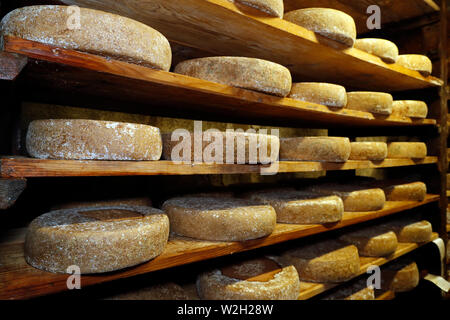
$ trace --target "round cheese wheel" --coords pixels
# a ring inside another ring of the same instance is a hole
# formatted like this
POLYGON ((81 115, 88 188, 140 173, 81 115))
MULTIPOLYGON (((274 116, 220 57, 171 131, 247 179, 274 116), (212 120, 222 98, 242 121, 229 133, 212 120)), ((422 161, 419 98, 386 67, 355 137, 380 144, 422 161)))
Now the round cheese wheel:
POLYGON ((387 156, 387 144, 383 142, 351 142, 351 151, 350 155, 349 160, 366 160, 379 161, 384 160, 387 156))
POLYGON ((276 212, 271 206, 263 205, 250 201, 241 199, 193 197, 191 198, 184 197, 169 199, 163 205, 163 210, 168 214, 170 221, 171 231, 179 235, 197 239, 219 241, 241 241, 263 237, 272 233, 276 224, 276 212))
POLYGON ((420 280, 420 276, 418 267, 415 262, 407 262, 399 261, 382 269, 381 284, 382 288, 386 290, 391 290, 395 292, 406 292, 411 290, 418 286, 420 280))
POLYGON ((345 185, 334 183, 328 183, 324 184, 319 184, 308 188, 313 192, 323 195, 335 195, 342 198, 344 205, 344 211, 349 212, 361 212, 381 210, 384 206, 386 200, 384 191, 379 188, 366 188, 362 186, 349 184, 345 185))
POLYGON ((347 95, 345 87, 338 85, 326 83, 302 82, 304 83, 293 83, 291 91, 289 95, 290 98, 297 100, 319 104, 324 105, 330 107, 342 108, 346 106, 347 102, 347 95))
POLYGON ((121 269, 145 262, 161 254, 165 247, 168 240, 169 230, 169 219, 161 210, 145 207, 110 206, 95 208, 78 208, 53 211, 40 216, 31 222, 27 232, 25 243, 25 258, 28 263, 37 268, 56 273, 66 273, 69 266, 78 266, 82 274, 107 272, 121 269))
POLYGON ((420 243, 430 241, 432 234, 432 227, 431 223, 425 220, 420 221, 416 221, 412 219, 401 219, 403 220, 392 221, 386 226, 396 233, 399 242, 404 243, 420 243))
POLYGON ((355 245, 358 249, 360 256, 375 257, 380 257, 387 256, 395 252, 397 248, 398 244, 397 238, 395 233, 391 231, 386 232, 381 229, 374 227, 369 227, 347 233, 341 236, 339 239, 349 244, 355 245))
POLYGON ((273 16, 281 18, 283 17, 284 9, 284 5, 283 0, 233 0, 236 2, 249 6, 273 16))
POLYGON ((427 117, 428 111, 428 107, 426 103, 422 101, 408 100, 393 101, 392 111, 392 115, 403 117, 417 118, 424 119, 427 117))
POLYGON ((272 259, 268 258, 260 258, 245 261, 231 265, 226 266, 221 269, 216 269, 202 274, 198 277, 197 282, 198 293, 202 299, 215 300, 296 300, 300 292, 300 281, 296 269, 292 266, 282 267, 272 259))
POLYGON ((388 201, 422 201, 425 199, 427 192, 427 188, 425 183, 421 182, 411 182, 413 183, 399 184, 388 186, 383 188, 385 192, 388 201))
POLYGON ((362 111, 379 114, 390 115, 392 112, 393 96, 387 93, 375 92, 348 92, 347 95, 347 104, 346 108, 349 109, 362 111))
POLYGON ((106 121, 58 119, 60 120, 35 120, 30 123, 26 138, 26 147, 28 152, 32 157, 46 159, 89 160, 159 160, 162 152, 162 142, 160 132, 158 128, 146 125, 106 121))
POLYGON ((246 197, 259 202, 270 205, 274 208, 277 214, 277 222, 281 223, 300 224, 320 224, 337 222, 342 219, 344 208, 341 198, 334 196, 323 197, 285 188, 287 189, 268 190, 256 191, 246 194, 246 197))
POLYGON ((289 70, 283 66, 269 61, 260 59, 243 57, 208 57, 189 60, 181 62, 175 67, 174 72, 185 75, 235 87, 247 89, 283 97, 287 96, 291 90, 292 80, 291 75, 289 70))
POLYGON ((324 8, 308 8, 291 11, 285 14, 284 19, 321 35, 325 37, 341 43, 349 47, 353 47, 357 35, 355 22, 351 16, 343 12, 334 9, 324 8))
POLYGON ((347 281, 358 275, 360 268, 360 262, 357 248, 353 245, 345 245, 333 240, 325 240, 327 241, 318 242, 293 249, 288 250, 281 255, 282 262, 290 265, 294 265, 298 273, 301 280, 310 282, 329 283, 335 283, 347 281))
POLYGON ((417 71, 421 73, 422 75, 426 77, 431 75, 432 71, 432 62, 427 56, 414 54, 408 54, 406 55, 399 55, 397 62, 397 64, 398 64, 408 69, 417 71))
POLYGON ((96 10, 84 8, 79 8, 79 22, 76 18, 76 13, 72 7, 47 5, 45 6, 32 6, 17 9, 7 14, 3 19, 0 26, 3 36, 11 36, 63 48, 91 53, 167 71, 169 71, 171 64, 171 48, 169 42, 161 33, 146 25, 128 18, 96 10))
POLYGON ((317 161, 344 162, 348 160, 351 150, 349 138, 335 137, 319 137, 304 137, 282 138, 280 140, 280 160, 294 160, 317 161))
POLYGON ((355 44, 355 48, 359 49, 379 57, 384 61, 388 63, 394 63, 398 60, 399 50, 395 43, 384 39, 370 38, 366 38, 364 39, 360 39, 356 40, 355 44))
POLYGON ((367 280, 363 278, 357 281, 353 282, 349 284, 344 284, 335 289, 323 296, 322 300, 357 300, 361 301, 366 300, 375 300, 375 289, 371 286, 367 286, 367 280))
POLYGON ((388 145, 388 158, 414 158, 421 159, 427 157, 427 147, 425 143, 419 142, 389 142, 388 145))
POLYGON ((130 290, 126 292, 114 295, 106 298, 106 300, 189 300, 189 297, 183 288, 179 285, 175 283, 169 282, 168 283, 158 284, 147 287, 142 288, 135 290, 130 290))
POLYGON ((148 198, 129 198, 127 199, 118 199, 110 200, 96 201, 74 202, 70 202, 57 205, 52 208, 53 210, 68 209, 77 208, 94 207, 99 208, 97 207, 116 206, 139 206, 152 207, 152 201, 148 198))
POLYGON ((279 156, 280 142, 279 138, 275 135, 230 131, 222 132, 216 131, 210 139, 206 139, 204 132, 201 141, 195 141, 195 134, 190 131, 190 139, 186 138, 187 142, 182 138, 172 140, 172 133, 166 133, 162 134, 163 149, 162 154, 163 159, 168 160, 177 161, 194 162, 196 154, 196 142, 201 146, 201 153, 197 155, 203 162, 228 163, 232 164, 239 163, 271 163, 277 161, 279 156), (186 144, 186 149, 183 148, 186 144))

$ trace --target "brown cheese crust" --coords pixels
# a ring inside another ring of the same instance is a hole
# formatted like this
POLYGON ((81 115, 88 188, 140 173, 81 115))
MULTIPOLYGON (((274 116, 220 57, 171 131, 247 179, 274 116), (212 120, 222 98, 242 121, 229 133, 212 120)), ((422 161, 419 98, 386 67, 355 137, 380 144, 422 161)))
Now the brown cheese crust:
POLYGON ((197 239, 217 241, 241 241, 263 237, 272 233, 276 224, 276 212, 271 206, 263 205, 243 199, 192 197, 190 197, 168 199, 163 205, 163 210, 168 214, 170 221, 171 231, 179 235, 197 239))
POLYGON ((411 290, 418 286, 420 280, 420 276, 418 267, 416 263, 407 261, 404 262, 400 261, 382 269, 381 285, 383 289, 387 290, 391 290, 395 292, 406 292, 411 290))
POLYGON ((389 142, 388 145, 388 158, 414 158, 421 159, 427 157, 427 147, 425 143, 419 142, 389 142))
POLYGON ((302 137, 284 138, 280 139, 280 160, 292 160, 319 161, 342 162, 347 161, 350 155, 351 149, 349 138, 333 137, 323 137, 320 136, 316 137, 302 137))
POLYGON ((78 266, 82 274, 107 272, 117 270, 136 265, 149 260, 161 254, 165 247, 168 240, 169 230, 169 219, 161 210, 145 207, 109 206, 111 207, 69 209, 53 211, 40 216, 32 221, 28 229, 25 242, 25 257, 27 262, 36 268, 57 273, 66 273, 69 266, 78 266))
POLYGON ((399 100, 393 102, 393 110, 392 115, 402 117, 406 117, 424 119, 427 117, 428 111, 428 107, 426 103, 422 101, 410 100, 399 100))
POLYGON ((396 248, 397 250, 398 241, 395 233, 391 231, 385 231, 379 228, 374 227, 370 227, 343 234, 339 239, 349 244, 355 245, 358 249, 360 256, 375 257, 380 257, 387 256, 395 252, 396 248))
POLYGON ((319 104, 324 105, 329 107, 342 108, 346 106, 347 102, 347 96, 346 89, 342 86, 328 83, 306 82, 300 83, 293 83, 289 98, 297 100, 319 104))
POLYGON ((426 77, 431 75, 432 71, 432 62, 427 56, 414 54, 408 54, 406 55, 399 55, 397 62, 397 64, 398 64, 408 69, 414 70, 419 72, 424 76, 426 77))
POLYGON ((341 43, 352 48, 356 40, 356 26, 352 17, 345 13, 337 10, 326 8, 307 8, 292 11, 285 13, 284 18, 286 20, 296 24, 321 35, 341 43))
POLYGON ((209 81, 236 87, 265 93, 277 96, 284 97, 288 95, 291 89, 292 81, 291 75, 289 70, 283 66, 269 61, 260 59, 243 57, 223 57, 211 57, 188 60, 181 62, 175 67, 173 72, 209 81))
POLYGON ((284 9, 284 5, 283 0, 231 0, 237 2, 238 2, 266 13, 272 16, 278 17, 281 18, 283 17, 284 9))
POLYGON ((394 63, 397 61, 399 53, 398 47, 392 42, 384 39, 370 38, 366 38, 364 39, 360 39, 356 40, 355 44, 355 48, 359 49, 379 57, 384 61, 388 63, 394 63))
POLYGON ((359 92, 347 92, 347 104, 346 108, 349 109, 362 111, 379 114, 390 115, 392 112, 393 96, 387 93, 375 92, 368 92, 363 91, 359 92))
POLYGON ((80 27, 70 25, 71 19, 74 13, 66 6, 44 5, 46 6, 33 6, 16 9, 5 16, 0 24, 1 36, 12 36, 53 46, 95 54, 163 70, 169 71, 171 64, 171 48, 167 39, 160 33, 154 29, 144 24, 131 19, 102 11, 84 8, 80 8, 80 27))
POLYGON ((151 126, 138 124, 107 121, 60 119, 56 120, 36 120, 30 123, 26 139, 26 147, 28 152, 32 157, 44 159, 89 160, 159 160, 162 152, 162 142, 159 129, 151 126))
POLYGON ((351 152, 349 160, 364 160, 379 161, 384 160, 387 156, 387 144, 383 142, 351 142, 351 152))

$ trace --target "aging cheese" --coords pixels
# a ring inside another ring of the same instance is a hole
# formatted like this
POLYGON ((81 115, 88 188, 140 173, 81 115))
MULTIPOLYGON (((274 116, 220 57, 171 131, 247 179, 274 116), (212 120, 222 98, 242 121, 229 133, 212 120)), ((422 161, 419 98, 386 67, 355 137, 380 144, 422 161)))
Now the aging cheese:
POLYGON ((128 18, 96 10, 84 8, 79 8, 79 22, 74 17, 75 12, 70 7, 62 6, 44 5, 46 6, 33 6, 16 9, 5 16, 0 24, 1 36, 11 36, 63 48, 91 53, 167 71, 169 71, 171 64, 171 48, 169 42, 161 33, 146 25, 128 18))
POLYGON ((424 119, 427 117, 428 111, 428 107, 426 103, 422 101, 410 100, 399 100, 393 102, 392 115, 402 117, 406 117, 424 119))
POLYGON ((233 0, 236 2, 243 3, 241 4, 246 5, 255 8, 272 16, 283 18, 284 9, 284 5, 283 0, 233 0))
POLYGON ((350 184, 347 185, 334 183, 323 183, 325 184, 320 184, 309 187, 308 189, 315 193, 322 195, 335 195, 341 197, 344 203, 344 211, 351 212, 360 212, 381 210, 384 206, 386 200, 384 191, 379 188, 368 188, 361 186, 350 184))
POLYGON ((408 69, 417 71, 421 73, 422 75, 426 77, 431 75, 432 71, 432 62, 427 56, 414 54, 408 54, 406 55, 399 55, 397 62, 397 64, 398 64, 408 69))
POLYGON ((285 251, 281 256, 283 263, 290 265, 294 265, 299 275, 300 280, 311 282, 328 283, 337 283, 347 281, 358 275, 360 268, 360 262, 357 248, 353 245, 345 245, 334 240, 327 240, 307 245, 297 248, 285 251))
POLYGON ((288 95, 291 89, 292 81, 291 75, 289 70, 283 66, 269 61, 260 59, 243 57, 209 57, 182 61, 175 68, 173 72, 209 81, 227 85, 261 92, 277 96, 284 97, 288 95))
POLYGON ((106 121, 58 119, 60 120, 36 120, 30 123, 26 138, 26 147, 28 152, 32 157, 44 159, 89 160, 159 160, 162 152, 162 142, 160 132, 158 128, 146 125, 106 121))
POLYGON ((346 243, 355 245, 358 249, 360 256, 375 257, 380 257, 387 256, 395 252, 397 248, 398 243, 397 238, 395 233, 391 231, 386 231, 376 227, 369 227, 343 234, 339 239, 346 243))
POLYGON ((263 237, 271 234, 275 227, 276 223, 276 212, 271 206, 258 204, 258 203, 242 199, 193 197, 191 198, 183 197, 185 198, 175 198, 167 200, 163 205, 163 210, 168 214, 170 221, 171 231, 179 235, 197 239, 219 241, 241 241, 263 237))
POLYGON ((240 132, 223 132, 217 131, 211 137, 207 137, 205 133, 197 139, 193 132, 190 133, 190 137, 177 137, 169 133, 162 134, 163 148, 162 155, 163 159, 167 160, 188 162, 227 163, 232 164, 237 163, 241 164, 248 163, 254 164, 259 163, 267 164, 277 161, 279 156, 280 142, 279 138, 274 135, 240 132))
POLYGON ((351 150, 349 138, 333 137, 319 137, 304 137, 282 138, 280 140, 280 160, 294 160, 317 161, 344 162, 348 160, 351 150))
POLYGON ((351 151, 350 155, 349 160, 364 160, 379 161, 384 160, 387 156, 387 144, 383 142, 351 142, 351 151))
POLYGON ((325 37, 336 41, 349 47, 353 47, 357 35, 355 22, 351 16, 343 12, 334 9, 324 8, 308 8, 291 11, 285 14, 284 19, 321 35, 325 37))
POLYGON ((344 208, 342 200, 336 196, 323 197, 289 189, 279 189, 275 190, 265 190, 246 193, 246 197, 259 202, 270 205, 274 208, 277 214, 277 222, 281 223, 300 224, 320 224, 337 222, 342 219, 344 208))
POLYGON ((366 92, 363 91, 359 92, 347 92, 347 104, 346 108, 349 109, 362 111, 379 114, 390 115, 392 112, 393 99, 392 95, 387 93, 375 92, 366 92))
POLYGON ((386 267, 382 269, 381 284, 382 288, 386 290, 391 290, 395 292, 406 292, 411 290, 418 286, 420 280, 420 276, 417 264, 414 262, 404 262, 400 261, 386 267))
POLYGON ((148 198, 128 198, 126 199, 118 199, 110 200, 94 201, 72 202, 65 203, 57 205, 52 208, 54 210, 66 209, 79 208, 94 207, 119 206, 137 206, 152 207, 152 201, 148 198))
POLYGON ((398 48, 395 43, 384 39, 370 38, 366 38, 364 39, 360 39, 356 40, 355 44, 355 48, 359 49, 379 57, 387 63, 395 63, 398 58, 399 52, 398 48))
POLYGON ((358 301, 367 300, 375 300, 375 289, 371 286, 367 286, 367 281, 364 277, 361 279, 353 282, 349 284, 344 284, 335 289, 323 296, 322 300, 360 300, 358 301))
POLYGON ((145 207, 110 206, 95 208, 78 208, 53 211, 40 216, 31 222, 27 232, 25 243, 25 257, 27 262, 34 267, 51 272, 60 273, 73 272, 66 269, 70 266, 78 266, 83 274, 108 272, 136 265, 149 260, 161 254, 165 247, 168 240, 169 230, 169 219, 161 210, 145 207))
POLYGON ((421 159, 427 157, 427 147, 425 143, 419 142, 389 142, 388 145, 388 158, 414 158, 421 159))
POLYGON ((432 227, 431 223, 425 220, 420 221, 410 218, 411 219, 406 218, 398 220, 392 221, 386 224, 386 228, 393 230, 396 234, 399 242, 404 243, 417 243, 426 242, 430 240, 432 236, 432 227))
POLYGON ((185 291, 181 286, 177 284, 172 282, 157 284, 151 286, 129 291, 111 296, 106 298, 106 300, 189 300, 189 297, 185 291))
POLYGON ((346 90, 343 86, 332 84, 327 83, 305 82, 300 83, 293 83, 291 91, 289 95, 290 98, 297 100, 319 104, 324 105, 330 107, 342 108, 346 106, 347 102, 347 95, 346 90))
POLYGON ((220 269, 216 269, 202 274, 197 278, 197 286, 199 295, 202 299, 215 300, 297 300, 300 290, 300 281, 296 269, 292 266, 282 267, 276 262, 269 258, 260 258, 245 261, 226 266, 220 269))
POLYGON ((386 197, 388 201, 422 201, 426 198, 427 190, 425 183, 421 182, 413 182, 409 183, 396 184, 388 186, 384 186, 383 189, 385 191, 386 197))

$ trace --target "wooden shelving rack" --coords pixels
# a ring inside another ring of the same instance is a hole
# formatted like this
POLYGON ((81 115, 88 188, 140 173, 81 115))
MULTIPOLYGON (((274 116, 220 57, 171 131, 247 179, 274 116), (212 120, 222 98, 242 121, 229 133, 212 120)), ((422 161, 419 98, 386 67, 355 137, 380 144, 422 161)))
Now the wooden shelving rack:
MULTIPOLYGON (((343 220, 335 225, 296 225, 278 224, 274 233, 265 238, 242 242, 207 242, 172 236, 163 254, 148 262, 128 269, 101 275, 87 275, 82 277, 82 287, 250 250, 330 231, 372 220, 439 201, 441 218, 445 215, 447 200, 444 184, 447 167, 447 107, 446 78, 424 77, 419 73, 394 64, 387 64, 377 57, 356 49, 341 49, 337 44, 301 27, 280 19, 263 17, 251 9, 246 9, 227 0, 155 0, 151 2, 130 2, 123 0, 59 0, 60 4, 77 5, 111 12, 130 17, 147 24, 162 32, 170 41, 202 50, 211 55, 235 55, 261 58, 287 65, 295 78, 306 77, 311 80, 340 83, 350 88, 360 88, 375 91, 402 91, 420 89, 441 88, 440 118, 420 120, 390 116, 380 117, 369 113, 343 109, 334 110, 321 105, 276 97, 114 60, 17 38, 6 37, 4 41, 5 59, 21 59, 16 64, 21 84, 31 91, 26 94, 32 98, 50 92, 55 102, 67 101, 73 98, 92 101, 91 107, 102 100, 115 101, 122 112, 134 112, 200 118, 205 115, 240 122, 250 121, 297 126, 379 128, 433 128, 439 131, 439 154, 419 161, 412 159, 387 159, 381 162, 357 161, 337 163, 282 161, 278 163, 280 173, 348 170, 426 165, 438 165, 441 179, 440 195, 428 195, 424 202, 388 202, 381 211, 362 213, 345 213, 343 220), (129 108, 131 102, 135 107, 129 108)), ((41 160, 5 155, 0 158, 0 178, 12 179, 16 178, 169 175, 230 174, 259 173, 264 166, 256 165, 223 165, 202 163, 178 164, 168 161, 133 162, 41 160)), ((30 298, 65 291, 67 275, 53 274, 33 268, 25 262, 23 248, 24 230, 18 230, 6 237, 0 237, 0 299, 30 298)), ((369 265, 382 265, 422 246, 415 244, 400 244, 397 251, 388 258, 361 258, 361 276, 369 265)), ((303 283, 299 299, 309 299, 336 286, 322 284, 303 283)), ((441 223, 435 229, 434 238, 441 237, 446 238, 447 227, 441 223)), ((377 299, 393 299, 393 292, 386 292, 377 299)), ((446 9, 446 0, 442 0, 442 8, 446 9)), ((447 75, 446 64, 441 74, 447 75)))

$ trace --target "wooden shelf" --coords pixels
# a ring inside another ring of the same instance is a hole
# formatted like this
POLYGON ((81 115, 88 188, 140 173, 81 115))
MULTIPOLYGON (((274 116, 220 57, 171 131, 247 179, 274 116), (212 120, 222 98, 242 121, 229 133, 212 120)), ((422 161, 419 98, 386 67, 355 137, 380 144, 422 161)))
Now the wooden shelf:
POLYGON ((402 67, 396 64, 386 64, 379 58, 357 49, 332 48, 331 46, 338 47, 338 43, 327 39, 304 28, 278 18, 270 17, 254 9, 225 0, 180 0, 176 1, 154 0, 150 2, 140 1, 131 2, 124 0, 59 0, 63 3, 102 10, 115 13, 135 19, 155 28, 165 35, 169 40, 207 51, 214 55, 235 55, 261 58, 280 63, 288 67, 295 77, 302 79, 338 83, 357 88, 363 88, 378 91, 400 91, 439 86, 443 83, 439 79, 432 77, 425 78, 419 73, 402 67))
MULTIPOLYGON (((191 118, 195 115, 201 115, 210 119, 240 122, 246 121, 250 123, 261 122, 289 126, 307 125, 311 127, 355 126, 359 127, 376 126, 411 126, 436 125, 436 119, 416 119, 377 115, 365 112, 345 109, 333 110, 325 106, 286 98, 282 98, 211 82, 178 74, 151 69, 141 66, 71 50, 67 50, 17 38, 5 37, 5 51, 16 53, 30 57, 29 61, 20 78, 20 82, 30 99, 63 104, 67 103, 98 108, 111 108, 126 112, 135 112, 191 118)), ((373 78, 364 76, 359 82, 364 83, 373 78)), ((395 77, 383 83, 397 83, 395 77)), ((206 4, 211 2, 202 0, 206 4)))
POLYGON ((376 300, 391 300, 395 299, 395 293, 392 291, 387 291, 383 293, 377 296, 376 295, 376 300))
MULTIPOLYGON (((82 287, 137 275, 186 264, 254 249, 337 229, 371 220, 421 206, 439 200, 439 195, 428 195, 423 202, 387 202, 382 210, 371 212, 346 212, 341 222, 330 225, 300 225, 278 224, 274 232, 269 236, 264 238, 242 242, 216 242, 195 240, 176 236, 172 236, 165 250, 161 255, 146 263, 120 271, 103 274, 82 276, 81 283, 82 287)), ((3 237, 0 246, 0 299, 18 299, 35 297, 67 290, 66 283, 67 275, 49 273, 34 268, 25 263, 23 248, 25 229, 21 229, 11 234, 3 237)), ((306 296, 316 294, 325 289, 321 285, 311 284, 303 295, 306 296)), ((413 250, 414 244, 401 251, 413 250)))
MULTIPOLYGON (((267 169, 268 165, 215 164, 209 163, 178 164, 170 161, 103 161, 91 160, 87 161, 77 160, 50 160, 16 157, 0 158, 0 177, 8 178, 15 177, 58 177, 81 176, 114 176, 137 175, 185 175, 208 174, 231 174, 260 173, 263 168, 267 169)), ((299 161, 278 161, 278 173, 299 172, 311 172, 327 170, 349 170, 371 168, 382 168, 431 164, 437 163, 437 157, 428 157, 422 160, 406 159, 388 159, 378 162, 350 160, 344 163, 299 161)))
MULTIPOLYGON (((420 244, 410 243, 399 243, 397 250, 393 254, 388 257, 377 258, 369 257, 360 257, 360 271, 358 275, 362 275, 366 273, 368 268, 373 265, 381 266, 406 254, 427 243, 420 244)), ((305 300, 322 293, 336 287, 340 284, 327 284, 315 283, 301 282, 301 288, 300 293, 299 300, 305 300)), ((438 238, 438 234, 433 232, 433 236, 431 241, 438 238)))

